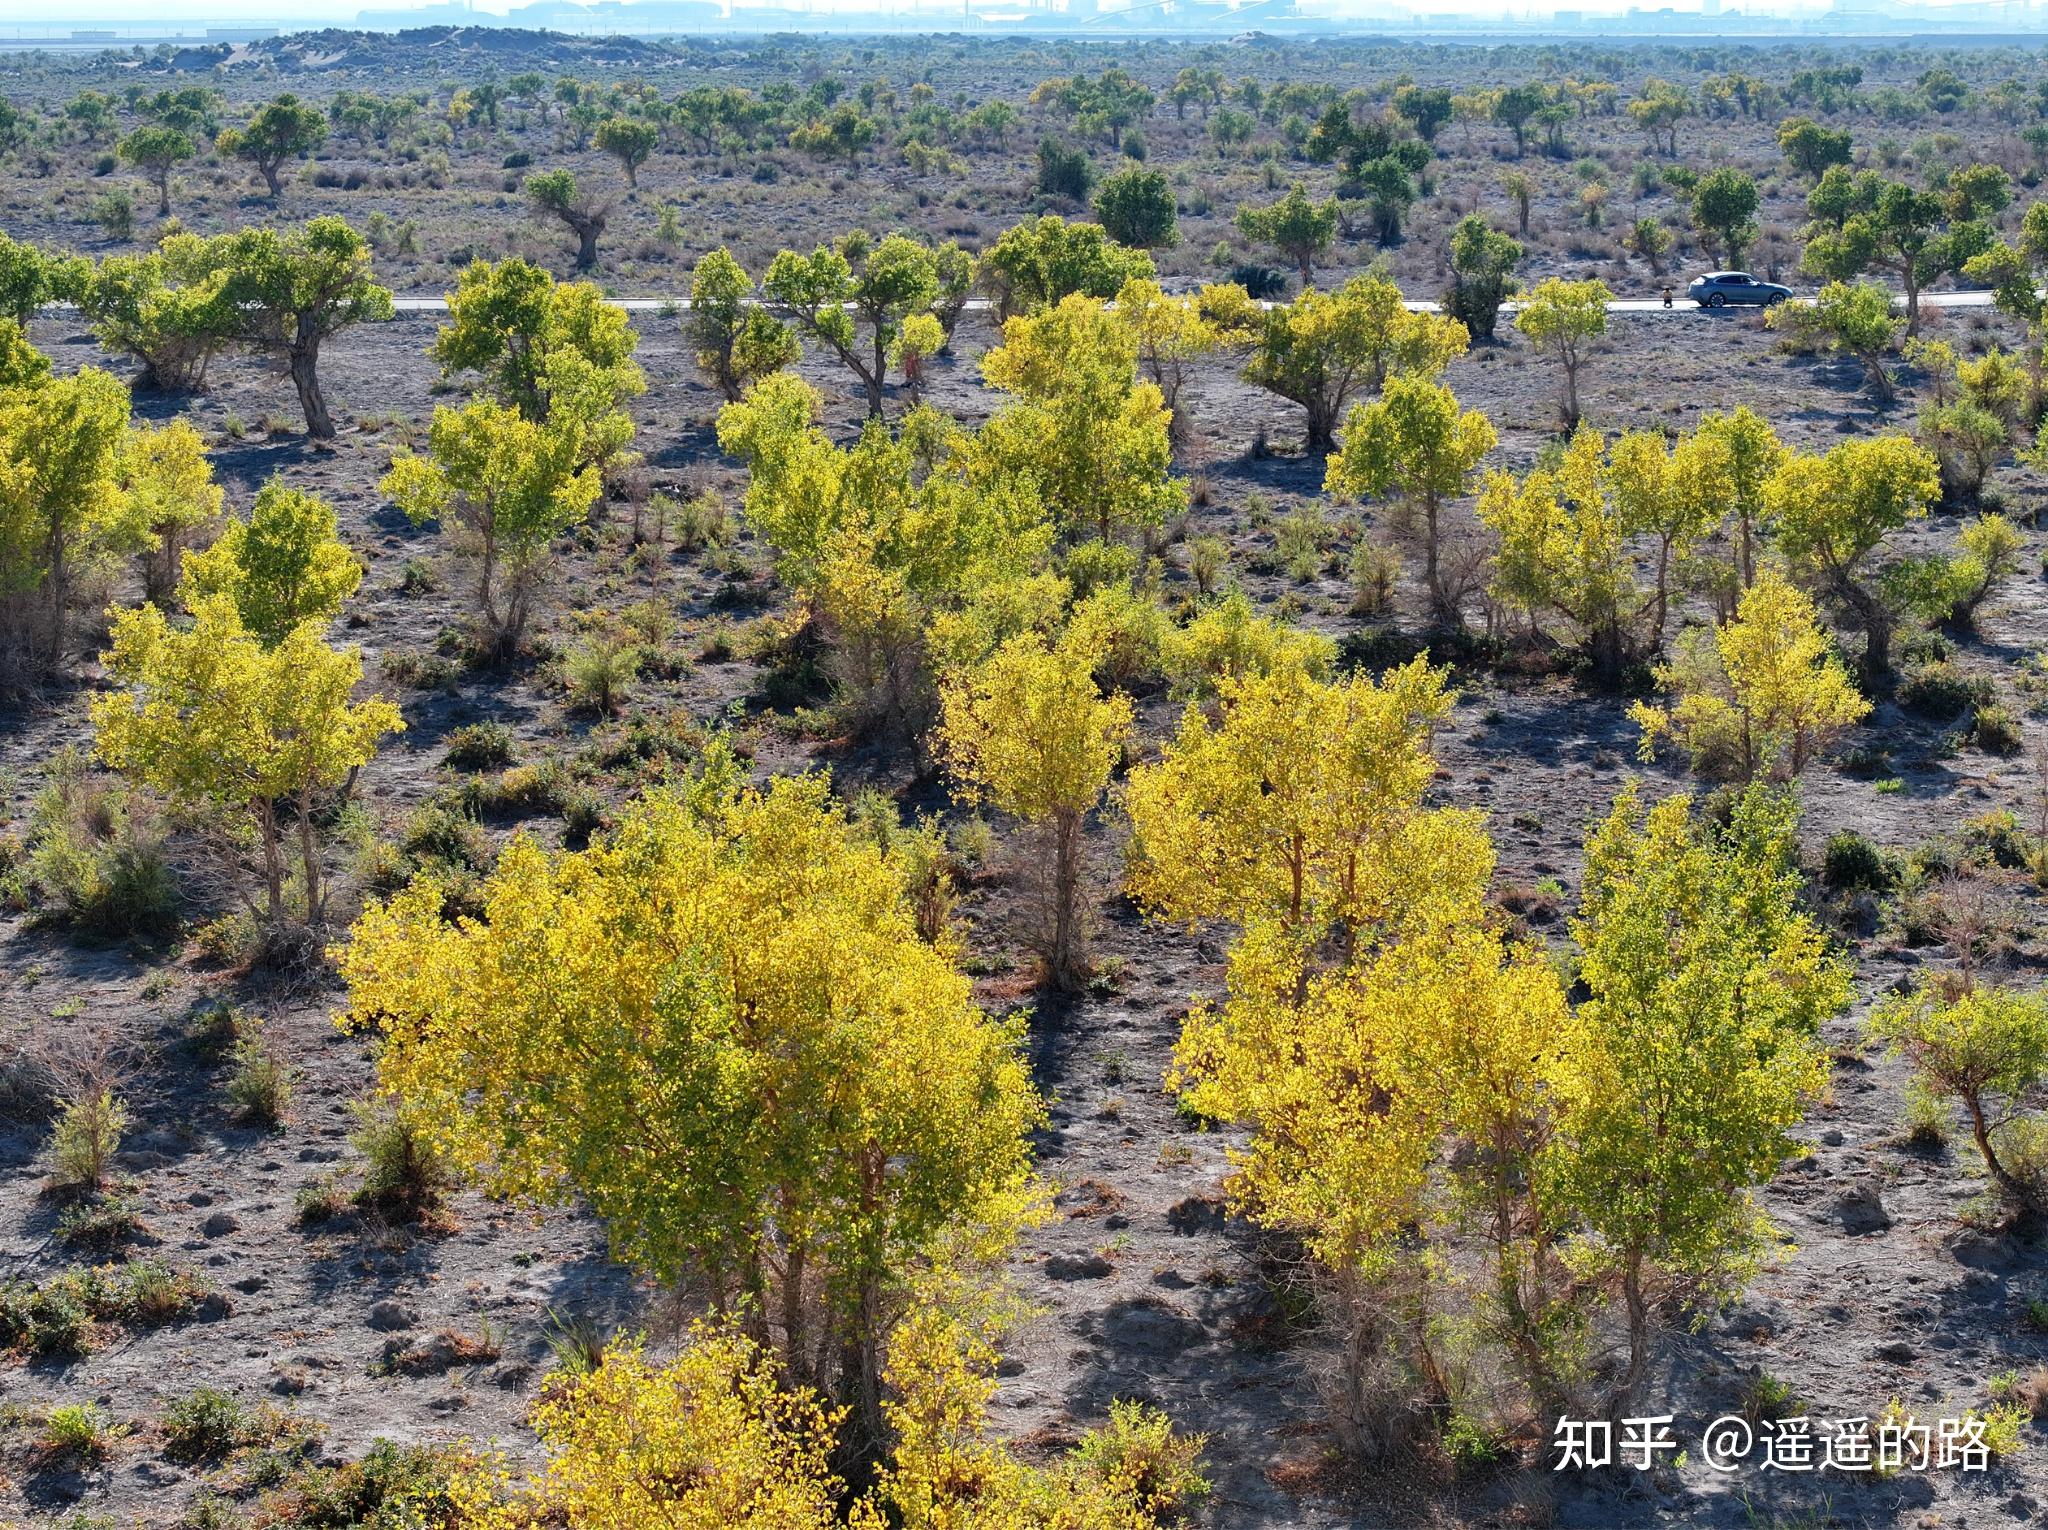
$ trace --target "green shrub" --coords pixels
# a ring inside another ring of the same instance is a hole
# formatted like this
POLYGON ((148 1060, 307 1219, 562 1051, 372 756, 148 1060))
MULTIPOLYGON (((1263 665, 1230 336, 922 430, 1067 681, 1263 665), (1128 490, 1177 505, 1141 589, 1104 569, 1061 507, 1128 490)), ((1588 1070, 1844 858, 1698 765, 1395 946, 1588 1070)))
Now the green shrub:
POLYGON ((581 849, 603 828, 607 813, 604 799, 590 788, 577 788, 563 804, 564 844, 569 849, 581 849))
POLYGON ((192 933, 193 945, 201 959, 216 967, 237 968, 251 964, 260 950, 262 939, 261 922, 245 911, 237 911, 208 921, 196 927, 192 933))
POLYGON ((434 801, 417 808, 408 818, 401 831, 397 845, 412 871, 442 868, 477 873, 488 868, 493 858, 490 843, 477 820, 434 801))
POLYGON ((81 1357, 92 1352, 93 1319, 78 1281, 61 1279, 40 1287, 28 1282, 12 1282, 0 1287, 0 1349, 19 1349, 42 1359, 65 1360, 81 1357))
POLYGON ((1938 723, 1953 720, 1974 706, 1990 705, 1996 696, 1989 678, 1966 676, 1946 659, 1922 665, 1909 671, 1898 688, 1898 700, 1903 707, 1938 723))
POLYGON ((118 1433, 113 1421, 96 1403, 88 1403, 54 1406, 46 1416, 41 1438, 42 1447, 51 1454, 76 1460, 97 1461, 105 1457, 118 1433))
POLYGON ((226 1087, 226 1095, 244 1121, 273 1131, 281 1128, 288 1113, 293 1089, 293 1071, 276 1050, 258 1033, 237 1040, 232 1053, 233 1070, 226 1087))
POLYGON ((95 1270, 85 1276, 86 1302, 97 1320, 117 1322, 130 1329, 153 1329, 188 1317, 210 1293, 206 1281, 195 1275, 174 1269, 159 1259, 147 1259, 95 1270))
POLYGON ((90 205, 90 216, 108 238, 118 241, 125 241, 133 237, 136 216, 133 199, 125 190, 116 189, 101 193, 90 205))
POLYGON ((1968 860, 2010 870, 2017 870, 2029 866, 2035 846, 2010 809, 1999 809, 1977 816, 1964 824, 1961 837, 1962 853, 1968 860))
POLYGON ((248 1427, 248 1411, 238 1398, 215 1388, 203 1386, 167 1407, 162 1424, 165 1459, 181 1464, 217 1460, 240 1446, 248 1427))
POLYGON ((1137 1401, 1117 1400, 1112 1402, 1108 1424, 1085 1435, 1074 1453, 1074 1466, 1083 1477, 1119 1487, 1148 1519, 1172 1519, 1202 1501, 1211 1489, 1201 1470, 1203 1438, 1178 1435, 1166 1413, 1137 1401))
POLYGON ((727 544, 732 539, 732 530, 725 499, 714 491, 706 490, 688 501, 673 504, 673 531, 676 544, 683 552, 695 552, 727 544))
POLYGON ((336 1467, 308 1466, 283 1483, 281 1493, 298 1504, 294 1530, 408 1530, 414 1526, 452 1524, 457 1510, 446 1488, 458 1460, 445 1450, 424 1446, 404 1446, 380 1439, 359 1461, 336 1467))
POLYGON ((2021 722, 2017 714, 2011 707, 2001 704, 1981 705, 1976 712, 1973 727, 1973 738, 1978 748, 1995 755, 2008 756, 2017 754, 2023 746, 2024 740, 2021 722))
POLYGON ((312 1183, 299 1188, 294 1195, 295 1217, 301 1226, 314 1227, 323 1225, 344 1214, 351 1204, 351 1198, 333 1176, 325 1176, 312 1183))
POLYGON ((109 1252, 143 1230, 142 1220, 133 1202, 118 1196, 110 1195, 77 1201, 65 1207, 59 1216, 56 1229, 59 1240, 69 1246, 101 1253, 109 1252))
POLYGON ((1893 869, 1884 852, 1867 838, 1855 831, 1843 830, 1830 837, 1823 855, 1822 880, 1826 885, 1837 890, 1860 889, 1883 891, 1890 887, 1894 879, 1893 869))
POLYGON ((1294 582, 1305 583, 1314 580, 1323 570, 1325 551, 1331 534, 1326 516, 1319 502, 1309 501, 1304 503, 1280 522, 1275 534, 1275 550, 1280 566, 1294 582))
POLYGON ((496 770, 508 766, 513 759, 514 741, 510 730, 500 723, 487 721, 457 728, 448 735, 444 763, 456 769, 468 771, 496 770))
POLYGON ((596 715, 611 716, 620 709, 645 660, 641 646, 606 636, 579 645, 562 660, 561 677, 574 709, 596 715))
POLYGON ((56 919, 95 936, 168 935, 178 927, 181 899, 156 814, 141 797, 116 779, 90 772, 76 752, 62 751, 52 760, 49 785, 37 795, 30 812, 25 878, 39 906, 56 919))
POLYGON ((226 1002, 214 1002, 196 1011, 186 1024, 186 1043, 206 1062, 217 1062, 230 1055, 235 1044, 250 1033, 260 1023, 226 1002))
POLYGON ((364 1179, 356 1200, 400 1221, 414 1221, 438 1209, 455 1180, 453 1166, 437 1149, 412 1118, 402 1113, 382 1113, 366 1108, 358 1115, 362 1123, 350 1141, 365 1157, 364 1179))
POLYGON ((1509 1448, 1508 1442, 1498 1433, 1462 1410, 1454 1410, 1444 1422, 1441 1433, 1441 1442, 1446 1456, 1460 1472, 1478 1471, 1493 1465, 1505 1456, 1509 1448))
POLYGON ((105 1184, 111 1162, 118 1150, 129 1117, 125 1106, 110 1090, 101 1088, 66 1103, 52 1132, 50 1148, 54 1168, 53 1181, 62 1188, 96 1189, 105 1184))

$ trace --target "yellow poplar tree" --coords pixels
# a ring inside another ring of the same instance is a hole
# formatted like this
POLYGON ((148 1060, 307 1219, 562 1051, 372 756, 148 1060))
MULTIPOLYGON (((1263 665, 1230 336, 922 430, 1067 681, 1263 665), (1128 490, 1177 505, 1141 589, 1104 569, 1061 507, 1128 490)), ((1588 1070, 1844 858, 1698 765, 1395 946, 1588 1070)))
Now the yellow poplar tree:
POLYGON ((498 1193, 535 1201, 582 1197, 604 1221, 618 1255, 657 1280, 703 1279, 716 1310, 739 1316, 756 1342, 774 1344, 791 1383, 815 1387, 850 1407, 863 1440, 880 1438, 880 1354, 912 1273, 937 1246, 988 1226, 991 1242, 1014 1225, 1029 1196, 1027 1137, 1041 1113, 1018 1050, 1019 1030, 982 1014, 949 946, 922 941, 897 872, 871 838, 854 834, 822 777, 779 778, 760 790, 721 785, 729 768, 687 800, 659 794, 631 808, 611 838, 580 853, 552 854, 524 837, 511 843, 479 890, 483 918, 446 923, 441 890, 425 880, 365 912, 339 957, 356 1021, 380 1029, 379 1083, 423 1121, 439 1146, 498 1193))
POLYGON ((1152 913, 1189 925, 1218 916, 1243 926, 1263 917, 1315 934, 1336 920, 1360 927, 1400 918, 1407 900, 1436 879, 1483 883, 1491 859, 1472 816, 1424 808, 1421 798, 1436 770, 1429 736, 1451 707, 1444 674, 1418 659, 1375 680, 1361 673, 1328 684, 1295 666, 1220 681, 1220 722, 1192 704, 1159 762, 1132 770, 1123 797, 1134 828, 1128 883, 1132 896, 1152 913))
POLYGON ((372 758, 382 738, 403 728, 397 708, 380 698, 351 701, 363 673, 359 652, 328 647, 316 621, 302 622, 271 644, 247 629, 231 597, 211 594, 195 602, 190 628, 174 627, 153 604, 119 612, 114 616, 111 648, 101 659, 121 689, 93 700, 96 752, 107 764, 179 803, 244 815, 256 840, 269 920, 275 925, 287 919, 287 883, 295 869, 305 923, 316 928, 324 921, 329 891, 322 865, 320 815, 331 794, 372 758))
POLYGON ((1597 431, 1581 425, 1554 467, 1540 468, 1519 481, 1505 471, 1489 474, 1475 507, 1478 518, 1498 539, 1492 587, 1499 600, 1528 614, 1532 634, 1537 634, 1540 613, 1555 611, 1575 624, 1600 676, 1612 682, 1639 647, 1638 619, 1642 612, 1627 543, 1628 528, 1614 499, 1603 438, 1597 431))
POLYGON ((1819 456, 1793 455, 1782 462, 1765 486, 1765 501, 1775 521, 1776 542, 1796 575, 1846 612, 1865 634, 1864 669, 1879 679, 1891 673, 1890 642, 1895 616, 1891 600, 1869 568, 1884 537, 1928 513, 1940 494, 1939 466, 1933 454, 1904 435, 1850 439, 1819 456))
POLYGON ((448 1490, 464 1530, 528 1530, 557 1525, 585 1530, 935 1530, 1149 1530, 1174 1522, 1208 1490, 1199 1466, 1204 1439, 1177 1435, 1163 1414, 1137 1403, 1113 1402, 1110 1419, 1050 1467, 1031 1466, 987 1430, 996 1359, 988 1324, 954 1311, 952 1301, 925 1299, 901 1323, 889 1346, 887 1414, 894 1448, 875 1464, 874 1485, 852 1502, 832 1465, 844 1412, 826 1407, 808 1388, 779 1386, 772 1356, 728 1326, 699 1324, 674 1361, 656 1366, 638 1345, 615 1344, 595 1369, 551 1387, 534 1409, 534 1425, 550 1455, 534 1480, 514 1487, 499 1460, 459 1470, 448 1490))
POLYGON ((1194 1007, 1177 1048, 1175 1077, 1197 1112, 1250 1126, 1251 1143, 1233 1155, 1232 1201, 1256 1221, 1299 1234, 1326 1271, 1345 1333, 1339 1417, 1355 1448, 1382 1455, 1403 1436, 1391 1417, 1411 1386, 1436 1407, 1461 1404, 1447 1378, 1451 1359, 1424 1315, 1451 1316, 1464 1296, 1488 1330, 1505 1336, 1522 1377, 1546 1404, 1564 1395, 1575 1363, 1571 1281, 1561 1262, 1560 1219, 1541 1200, 1551 1149, 1549 1122, 1570 1076, 1572 1025, 1560 980, 1538 946, 1511 944, 1486 927, 1477 888, 1468 883, 1419 888, 1404 915, 1406 934, 1329 971, 1309 971, 1304 946, 1273 922, 1254 925, 1232 956, 1227 1005, 1194 1007), (1488 1256, 1476 1277, 1431 1251, 1469 1228, 1488 1256), (1404 1374, 1387 1374, 1388 1351, 1404 1351, 1404 1374))
POLYGON ((1102 653, 1076 633, 1051 646, 1035 633, 1012 638, 980 666, 948 682, 937 750, 969 800, 988 800, 999 810, 1045 828, 1050 840, 1048 928, 1042 950, 1048 978, 1061 988, 1079 987, 1089 975, 1080 903, 1086 818, 1101 799, 1133 721, 1131 702, 1121 694, 1103 696, 1094 677, 1102 653))
POLYGON ((1416 375, 1391 378, 1378 401, 1353 407, 1340 451, 1328 461, 1327 491, 1341 499, 1380 496, 1397 497, 1422 516, 1427 578, 1434 620, 1453 626, 1460 619, 1452 595, 1440 575, 1440 519, 1445 502, 1464 494, 1470 473, 1497 442, 1496 431, 1484 415, 1475 410, 1462 412, 1450 389, 1416 375))
POLYGON ((1732 522, 1735 540, 1735 586, 1739 591, 1756 581, 1757 553, 1764 541, 1771 512, 1766 497, 1766 487, 1788 455, 1768 420, 1746 405, 1729 413, 1704 415, 1694 432, 1682 439, 1673 453, 1673 487, 1679 497, 1699 506, 1699 517, 1709 528, 1732 522))
POLYGON ((274 478, 260 490, 248 521, 232 518, 211 547, 187 556, 183 593, 188 608, 209 595, 224 594, 233 600, 245 627, 265 642, 275 643, 305 621, 327 626, 362 582, 363 565, 337 534, 337 519, 331 507, 317 497, 274 478))
POLYGON ((123 455, 129 432, 129 400, 126 388, 110 373, 89 366, 66 378, 48 378, 31 386, 0 390, 0 611, 17 629, 22 650, 35 665, 52 664, 62 655, 74 591, 81 575, 146 546, 150 534, 123 482, 123 455))
POLYGON ((883 723, 915 739, 926 731, 938 672, 952 662, 982 658, 993 644, 969 630, 981 628, 974 607, 1007 600, 1033 575, 1052 545, 1053 531, 1031 476, 978 479, 971 469, 972 443, 956 425, 931 409, 912 409, 897 432, 871 418, 852 447, 837 446, 817 423, 822 401, 804 380, 784 372, 761 380, 744 399, 720 410, 720 444, 751 467, 743 510, 749 523, 777 552, 777 572, 804 599, 814 632, 823 637, 840 704, 858 732, 883 723))
POLYGON ((1658 740, 1667 736, 1687 751, 1696 768, 1729 773, 1744 781, 1763 775, 1782 779, 1800 775, 1812 757, 1871 711, 1819 628, 1812 602, 1778 574, 1766 570, 1742 597, 1735 620, 1709 633, 1695 628, 1673 664, 1657 668, 1657 682, 1676 697, 1669 708, 1634 702, 1629 713, 1644 731, 1639 751, 1646 760, 1653 757, 1658 740))
POLYGON ((144 555, 144 576, 146 597, 160 603, 178 583, 186 544, 193 534, 212 524, 220 515, 224 497, 222 489, 215 483, 203 436, 183 417, 155 427, 139 426, 131 430, 124 453, 124 476, 137 520, 147 525, 157 544, 144 555))
POLYGON ((1116 297, 1115 317, 1132 332, 1143 373, 1157 386, 1169 415, 1169 434, 1177 446, 1186 444, 1190 424, 1181 406, 1181 396, 1196 363, 1203 358, 1246 341, 1264 317, 1241 285, 1229 284, 1208 287, 1196 295, 1168 296, 1154 279, 1134 278, 1126 282, 1116 297))
POLYGON ((1960 993, 1945 985, 1924 985, 1914 993, 1893 995, 1872 1012, 1871 1035, 1911 1063, 1917 1082, 1936 1098, 1960 1103, 1969 1120, 1973 1142, 1994 1182, 2018 1206, 2039 1213, 2048 1190, 2035 1175, 2018 1173, 2010 1135, 2018 1128, 2031 1136, 2039 1131, 2039 1114, 2028 1108, 2048 1079, 2048 999, 2042 992, 1980 986, 1966 977, 1960 993))
POLYGON ((1049 309, 1005 321, 1001 345, 984 354, 981 371, 988 385, 1015 396, 1017 402, 997 412, 978 433, 974 446, 981 476, 1030 475, 1064 535, 1075 541, 1091 534, 1107 542, 1123 528, 1155 527, 1186 506, 1185 488, 1170 476, 1169 411, 1158 385, 1137 378, 1137 338, 1100 300, 1074 293, 1049 309))
POLYGON ((1564 376, 1564 393, 1561 402, 1564 429, 1574 431, 1580 424, 1579 377, 1591 344, 1606 331, 1606 306, 1614 296, 1602 280, 1568 281, 1555 277, 1546 279, 1524 295, 1516 320, 1517 329, 1561 366, 1564 376))

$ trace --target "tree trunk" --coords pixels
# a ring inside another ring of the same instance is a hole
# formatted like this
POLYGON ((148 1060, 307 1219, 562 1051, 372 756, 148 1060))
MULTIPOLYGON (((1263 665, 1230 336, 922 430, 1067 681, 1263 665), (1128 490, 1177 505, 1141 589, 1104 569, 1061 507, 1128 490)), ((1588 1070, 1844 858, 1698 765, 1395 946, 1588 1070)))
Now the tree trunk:
POLYGON ((1059 808, 1054 815, 1055 864, 1053 870, 1053 928, 1048 964, 1050 978, 1055 986, 1065 991, 1076 991, 1084 985, 1088 974, 1080 949, 1078 901, 1081 873, 1083 819, 1080 811, 1059 808))
POLYGON ((324 912, 325 893, 313 819, 313 806, 309 792, 302 792, 297 805, 297 828, 308 926, 316 927, 321 923, 324 912))
POLYGON ((268 920, 273 924, 281 923, 284 917, 283 894, 284 877, 281 848, 274 803, 262 801, 256 804, 256 816, 263 856, 267 895, 268 920))
POLYGON ((870 416, 879 418, 884 415, 887 356, 883 325, 878 320, 874 326, 873 357, 872 368, 862 376, 867 389, 870 416))
POLYGON ((804 1286, 807 1274, 806 1252, 802 1244, 793 1242, 785 1259, 782 1301, 782 1317, 785 1353, 792 1377, 799 1384, 809 1384, 813 1379, 803 1374, 805 1337, 804 1308, 804 1286))
POLYGON ((1439 536, 1439 514, 1437 504, 1433 496, 1425 502, 1425 580, 1430 593, 1433 616, 1440 626, 1447 628, 1457 625, 1458 615, 1440 579, 1439 536))
POLYGON ((1307 417, 1307 449, 1327 451, 1333 448, 1337 409, 1336 400, 1317 395, 1304 401, 1307 417))
POLYGON ((295 343, 289 351, 290 372, 307 422, 308 434, 312 439, 335 439, 336 431, 319 385, 317 370, 319 343, 317 337, 295 343))
POLYGON ((1649 1314, 1647 1301, 1642 1286, 1642 1256, 1639 1251, 1631 1254, 1624 1271, 1623 1283, 1629 1342, 1629 1359, 1627 1368, 1615 1388, 1608 1411, 1613 1415, 1626 1409, 1638 1391, 1646 1373, 1648 1361, 1649 1314))
POLYGON ((1881 597, 1865 589, 1847 577, 1839 575, 1833 581, 1844 603, 1849 606, 1865 633, 1863 667, 1866 677, 1875 682, 1887 680, 1892 673, 1889 656, 1889 645, 1893 622, 1892 612, 1881 597))
POLYGON ((157 187, 159 191, 159 217, 168 217, 170 212, 168 193, 169 171, 165 170, 156 180, 157 187))
POLYGON ((1971 1118, 1973 1138, 1988 1170, 1997 1184, 2018 1204, 2029 1209, 2036 1209, 2036 1199, 1999 1159, 1992 1144, 1989 1129, 1983 1113, 1981 1100, 1966 1096, 1964 1103, 1971 1118))
POLYGON ((1650 649, 1652 656, 1661 651, 1662 639, 1668 615, 1669 569, 1672 539, 1669 535, 1661 539, 1659 547, 1650 649))
POLYGON ((265 181, 269 198, 275 200, 281 193, 280 166, 267 162, 260 162, 258 167, 265 181))
POLYGON ((597 259, 597 242, 604 226, 595 220, 586 217, 574 220, 571 225, 579 240, 579 250, 575 265, 578 270, 588 270, 595 266, 597 259))

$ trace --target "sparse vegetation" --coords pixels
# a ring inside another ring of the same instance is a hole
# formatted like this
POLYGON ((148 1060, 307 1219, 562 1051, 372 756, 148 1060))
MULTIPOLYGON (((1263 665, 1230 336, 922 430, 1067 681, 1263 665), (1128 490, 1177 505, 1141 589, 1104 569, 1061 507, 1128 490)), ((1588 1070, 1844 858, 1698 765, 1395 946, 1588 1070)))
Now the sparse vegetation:
MULTIPOLYGON (((1248 1517, 1682 1521, 1707 1477, 1676 1458, 1617 1510, 1612 1478, 1551 1473, 1550 1421, 1647 1413, 1779 1424, 1854 1401, 1969 1416, 1997 1470, 1916 1478, 1910 1513, 1951 1522, 2040 1499, 2035 1243, 2048 1189, 2038 910, 2048 879, 2048 694, 2039 645, 2048 146, 2038 59, 2011 44, 1859 38, 1465 46, 1302 34, 1229 43, 1159 37, 591 38, 479 27, 11 54, 0 97, 0 941, 0 1150, 24 1170, 0 1184, 0 1518, 376 1530, 594 1522, 1146 1529, 1248 1517), (1723 263, 1792 288, 1789 305, 1693 312, 1684 284, 1723 263), (1012 1322, 1053 1295, 1062 1337, 1004 1349, 1012 1322), (1855 1267, 1910 1296, 1867 1301, 1809 1274, 1855 1267), (447 296, 445 322, 394 314, 392 293, 447 296)), ((1856 1517, 1788 1477, 1761 1518, 1856 1517)))

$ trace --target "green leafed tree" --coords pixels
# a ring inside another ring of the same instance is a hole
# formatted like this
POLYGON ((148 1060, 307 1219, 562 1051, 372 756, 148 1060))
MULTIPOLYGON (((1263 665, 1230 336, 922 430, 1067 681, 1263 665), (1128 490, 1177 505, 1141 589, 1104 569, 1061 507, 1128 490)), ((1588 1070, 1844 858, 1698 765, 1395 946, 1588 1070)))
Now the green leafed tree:
POLYGON ((1112 300, 1127 280, 1155 278, 1154 263, 1147 252, 1118 245, 1102 226, 1047 215, 1022 221, 1005 231, 983 257, 981 275, 1002 319, 1053 305, 1072 294, 1112 300))
POLYGON ((797 339, 788 326, 751 301, 755 285, 741 264, 722 247, 705 255, 694 268, 686 327, 699 369, 729 402, 738 400, 754 382, 794 363, 800 354, 797 339))
POLYGON ((328 128, 320 109, 287 92, 257 109, 242 128, 223 130, 214 143, 218 153, 250 162, 262 177, 270 199, 280 196, 282 169, 289 162, 306 157, 324 143, 328 128))
POLYGON ((169 186, 171 177, 177 166, 193 158, 196 150, 192 140, 185 133, 161 124, 146 124, 127 135, 118 146, 118 155, 147 179, 159 192, 159 216, 168 216, 170 212, 169 186))
POLYGON ((501 656, 516 650, 544 579, 554 540, 585 517, 601 492, 601 474, 589 462, 582 419, 567 414, 540 424, 491 399, 478 399, 460 409, 438 408, 429 432, 429 455, 423 458, 408 451, 395 456, 381 489, 415 521, 439 520, 458 553, 473 563, 485 651, 501 656))
POLYGON ((1135 249, 1170 248, 1179 242, 1178 209, 1172 188, 1165 173, 1131 166, 1105 179, 1095 197, 1094 210, 1104 230, 1120 244, 1135 249))
POLYGON ((587 282, 557 282, 552 274, 522 259, 471 262, 448 297, 448 322, 440 329, 430 353, 446 376, 475 373, 489 393, 535 423, 549 421, 560 403, 586 416, 614 411, 645 390, 645 376, 633 357, 639 339, 623 310, 607 302, 597 287, 587 282))
POLYGON ((940 289, 934 251, 905 235, 891 235, 877 242, 855 232, 835 246, 820 246, 808 257, 786 250, 777 254, 763 281, 767 294, 788 307, 798 327, 830 348, 863 385, 870 415, 880 416, 884 411, 888 357, 905 317, 929 310, 940 289))
POLYGON ((272 648, 301 625, 309 622, 322 629, 331 624, 363 578, 363 564, 338 536, 335 511, 319 497, 274 478, 264 484, 246 521, 232 517, 211 547, 184 556, 181 600, 195 612, 209 597, 224 596, 233 603, 244 630, 272 648))
POLYGON ((1793 807, 1789 799, 1756 787, 1737 801, 1730 826, 1719 830, 1681 795, 1644 808, 1632 788, 1588 842, 1581 909, 1572 926, 1587 998, 1578 1008, 1584 1046, 1559 1127, 1571 1144, 1556 1166, 1562 1191, 1586 1230, 1585 1257, 1614 1280, 1622 1299, 1627 1358, 1611 1384, 1611 1406, 1628 1405, 1647 1378, 1660 1312, 1710 1310, 1754 1272, 1770 1245, 1770 1228, 1752 1196, 1796 1149, 1791 1131, 1827 1082, 1826 1058, 1815 1033, 1849 998, 1848 972, 1800 904, 1793 807))
POLYGON ((330 440, 336 434, 317 371, 321 348, 328 338, 355 323, 387 319, 393 311, 391 293, 373 279, 370 246, 365 238, 340 217, 317 217, 298 230, 252 229, 233 235, 223 261, 228 274, 225 297, 243 341, 284 359, 313 438, 330 440))
POLYGON ((613 116, 600 123, 592 139, 596 147, 616 160, 627 177, 629 185, 637 187, 637 171, 652 154, 658 143, 658 131, 653 124, 635 117, 613 116))
POLYGON ((531 175, 525 182, 525 194, 536 211, 559 220, 577 239, 576 269, 580 271, 592 269, 597 264, 597 243, 607 226, 611 208, 609 202, 580 186, 572 171, 558 170, 531 175))
POLYGON ((1265 207, 1241 207, 1235 220, 1240 233, 1252 242, 1270 245, 1295 264, 1304 288, 1312 281, 1314 259, 1328 250, 1334 240, 1337 226, 1337 211, 1334 198, 1318 203, 1312 201, 1298 182, 1280 201, 1265 207))

